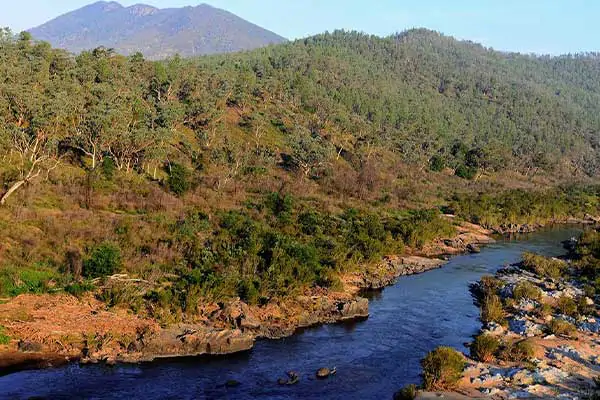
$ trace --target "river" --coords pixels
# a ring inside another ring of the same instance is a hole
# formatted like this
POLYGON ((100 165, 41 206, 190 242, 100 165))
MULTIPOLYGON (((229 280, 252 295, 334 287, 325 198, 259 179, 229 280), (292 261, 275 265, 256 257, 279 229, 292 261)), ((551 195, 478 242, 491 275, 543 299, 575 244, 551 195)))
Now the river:
POLYGON ((464 345, 479 330, 478 309, 474 306, 467 285, 507 264, 517 262, 524 251, 531 251, 550 256, 556 256, 564 253, 560 242, 578 234, 580 229, 572 227, 557 227, 548 230, 520 237, 516 240, 504 240, 484 248, 480 254, 458 256, 452 259, 444 268, 416 276, 401 278, 397 284, 371 296, 370 318, 364 321, 309 328, 292 337, 277 341, 259 341, 251 352, 226 357, 167 360, 143 365, 121 365, 113 367, 71 365, 57 369, 22 372, 0 377, 0 398, 17 399, 183 399, 391 399, 394 392, 406 384, 420 382, 420 360, 427 352, 440 345, 449 345, 466 352, 464 345), (289 370, 300 372, 301 381, 293 386, 280 386, 275 382, 289 370), (337 367, 337 375, 322 382, 314 378, 315 371, 322 366, 337 367), (228 380, 240 381, 239 387, 226 387, 228 380))

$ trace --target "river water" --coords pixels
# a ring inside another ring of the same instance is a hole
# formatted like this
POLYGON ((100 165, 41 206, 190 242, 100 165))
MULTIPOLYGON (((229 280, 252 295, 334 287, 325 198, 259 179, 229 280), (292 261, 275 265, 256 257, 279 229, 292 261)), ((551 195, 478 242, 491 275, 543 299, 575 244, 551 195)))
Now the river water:
POLYGON ((251 352, 219 358, 200 358, 163 361, 150 364, 112 367, 71 365, 58 369, 22 372, 0 377, 0 398, 15 399, 39 398, 56 399, 323 399, 391 399, 395 391, 408 383, 420 383, 420 360, 427 352, 440 345, 449 345, 466 352, 464 345, 479 330, 478 310, 474 305, 468 289, 469 284, 507 264, 517 262, 524 251, 531 251, 550 256, 563 255, 561 242, 579 233, 580 229, 572 227, 559 227, 520 237, 516 240, 504 240, 484 248, 480 254, 456 256, 443 268, 420 275, 402 278, 397 284, 371 296, 370 319, 363 321, 310 328, 290 338, 277 341, 259 341, 251 352), (301 374, 301 381, 293 386, 279 386, 276 381, 290 369, 301 374), (314 378, 315 370, 324 367, 337 367, 337 375, 322 382, 314 378), (239 387, 225 386, 228 380, 240 381, 239 387))

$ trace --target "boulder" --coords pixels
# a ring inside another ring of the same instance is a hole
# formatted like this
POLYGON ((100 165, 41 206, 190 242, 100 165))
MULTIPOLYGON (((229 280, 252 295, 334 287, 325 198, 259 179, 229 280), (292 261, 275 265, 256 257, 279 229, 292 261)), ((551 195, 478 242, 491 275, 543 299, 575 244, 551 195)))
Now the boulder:
POLYGON ((331 374, 331 370, 328 368, 320 368, 316 373, 316 377, 319 379, 324 379, 328 378, 331 374))

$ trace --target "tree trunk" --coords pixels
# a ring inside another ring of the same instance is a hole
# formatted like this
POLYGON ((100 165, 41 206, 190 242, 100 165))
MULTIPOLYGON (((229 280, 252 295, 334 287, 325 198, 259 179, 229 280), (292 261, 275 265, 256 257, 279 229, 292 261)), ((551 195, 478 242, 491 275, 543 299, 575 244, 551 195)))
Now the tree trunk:
POLYGON ((0 200, 0 205, 4 205, 7 199, 16 191, 28 181, 24 180, 21 180, 14 183, 2 197, 0 200))

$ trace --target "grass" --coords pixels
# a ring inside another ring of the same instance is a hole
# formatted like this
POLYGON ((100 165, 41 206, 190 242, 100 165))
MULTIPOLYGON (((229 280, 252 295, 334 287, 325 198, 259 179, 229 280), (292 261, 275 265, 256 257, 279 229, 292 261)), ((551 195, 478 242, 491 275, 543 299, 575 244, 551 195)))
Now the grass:
POLYGON ((0 345, 7 345, 10 343, 11 339, 6 333, 6 329, 2 326, 0 324, 0 345))
POLYGON ((0 295, 5 296, 12 297, 27 293, 34 294, 41 294, 49 291, 51 282, 56 279, 60 278, 57 272, 49 267, 39 266, 28 268, 19 268, 10 266, 8 267, 0 267, 0 295))

